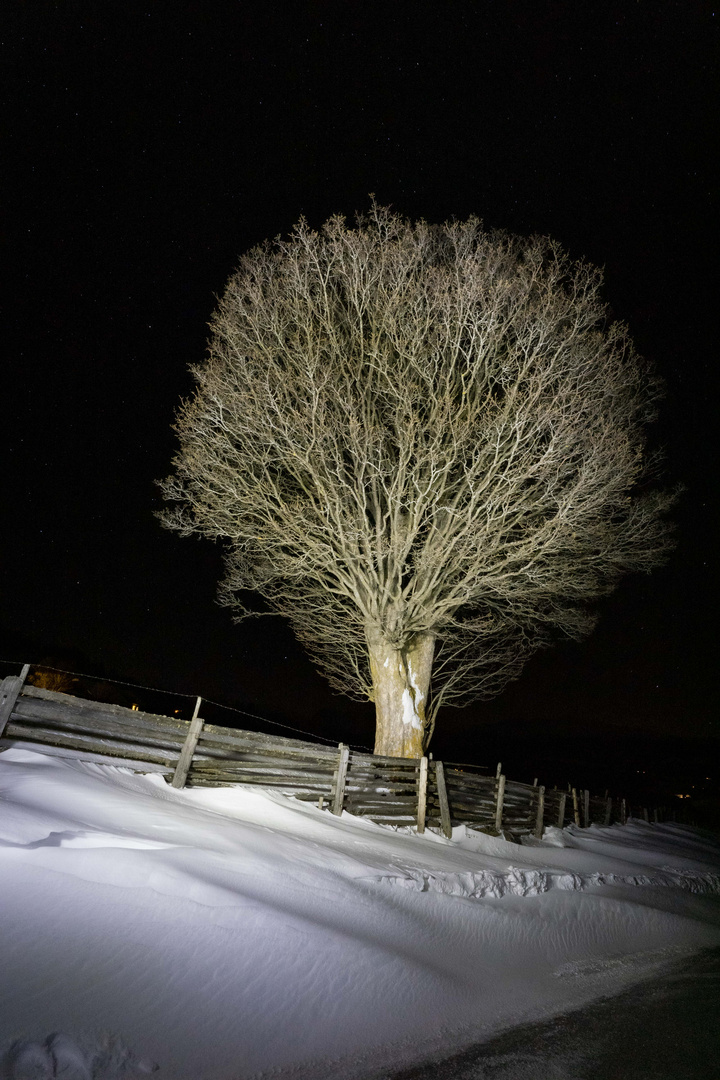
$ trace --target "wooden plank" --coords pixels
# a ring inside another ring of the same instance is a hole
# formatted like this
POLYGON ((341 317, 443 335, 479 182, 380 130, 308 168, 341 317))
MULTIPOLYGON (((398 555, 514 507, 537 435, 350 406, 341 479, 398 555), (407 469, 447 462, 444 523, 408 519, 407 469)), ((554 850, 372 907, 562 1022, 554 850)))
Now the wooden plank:
MULTIPOLYGON (((23 698, 34 698, 80 710, 91 715, 96 713, 99 719, 101 714, 114 716, 123 721, 134 723, 139 720, 165 728, 173 728, 184 738, 187 731, 187 721, 158 714, 152 714, 109 703, 98 702, 36 687, 26 686, 23 692, 23 698)), ((223 741, 234 741, 235 737, 272 748, 279 754, 289 751, 305 750, 318 752, 319 757, 336 758, 336 751, 332 748, 309 742, 235 729, 205 723, 202 735, 216 735, 223 741)), ((365 755, 369 760, 371 755, 365 755)))
POLYGON ((304 760, 328 763, 334 762, 337 757, 337 749, 327 753, 323 747, 274 745, 266 739, 261 740, 253 737, 253 733, 238 730, 237 733, 228 728, 225 734, 209 733, 205 724, 199 742, 203 748, 251 753, 261 756, 270 756, 284 760, 304 760))
POLYGON ((465 780, 474 784, 482 784, 493 783, 496 779, 495 777, 486 773, 473 772, 469 770, 448 767, 445 763, 445 769, 446 779, 455 778, 459 780, 465 780))
MULTIPOLYGON (((495 803, 487 803, 483 805, 461 799, 452 798, 452 805, 456 818, 462 810, 462 812, 468 812, 486 815, 492 818, 495 813, 495 803)), ((428 798, 428 806, 438 809, 440 809, 440 800, 428 798)))
POLYGON ((352 782, 352 776, 346 777, 346 791, 350 793, 371 793, 376 794, 380 797, 393 794, 401 796, 406 795, 417 801, 417 777, 413 783, 369 783, 365 784, 352 782))
POLYGON ((349 795, 346 788, 344 804, 346 806, 362 804, 365 805, 403 805, 408 807, 417 816, 417 790, 410 795, 392 796, 394 795, 380 796, 370 794, 356 793, 349 795))
POLYGON ((313 773, 302 771, 288 771, 239 767, 234 763, 225 764, 219 760, 211 762, 201 759, 197 753, 193 761, 193 771, 199 775, 211 776, 218 771, 252 782, 271 784, 279 781, 315 783, 323 787, 327 791, 333 778, 333 773, 313 773))
POLYGON ((144 760, 154 763, 166 764, 174 768, 177 757, 177 752, 163 753, 163 748, 151 748, 130 742, 102 739, 95 736, 68 732, 64 733, 37 728, 26 728, 14 721, 6 728, 5 739, 14 739, 62 748, 85 749, 96 754, 117 757, 125 757, 140 761, 144 760))
POLYGON ((485 797, 481 799, 474 798, 471 793, 459 792, 446 784, 449 800, 452 806, 469 806, 485 810, 494 814, 495 802, 495 792, 492 798, 485 797))
POLYGON ((370 755, 355 751, 353 754, 353 760, 356 756, 361 760, 367 761, 371 763, 375 766, 389 765, 393 767, 397 767, 404 766, 413 770, 417 769, 417 758, 399 758, 390 756, 378 755, 370 755))
POLYGON ((172 765, 148 761, 146 757, 142 759, 116 755, 106 750, 101 754, 97 753, 86 747, 52 746, 46 743, 32 742, 17 738, 11 739, 4 737, 0 739, 0 750, 15 748, 35 750, 45 756, 70 761, 82 761, 95 764, 120 766, 139 774, 150 773, 172 776, 174 769, 172 765))
POLYGON ((516 796, 520 800, 525 799, 529 799, 535 789, 529 784, 525 784, 509 780, 506 780, 506 797, 516 796))
POLYGON ((416 819, 417 817, 417 805, 416 800, 404 800, 399 802, 391 801, 385 801, 381 803, 371 802, 360 802, 350 803, 346 800, 342 807, 350 812, 355 813, 361 810, 366 811, 374 811, 391 814, 390 813, 400 812, 404 814, 408 813, 416 819))
POLYGON ((346 745, 341 743, 339 746, 338 763, 333 785, 333 800, 332 813, 337 816, 342 815, 343 804, 345 793, 345 787, 346 775, 349 757, 349 749, 346 745))
POLYGON ((256 786, 290 797, 296 798, 305 801, 317 802, 320 795, 327 801, 327 785, 323 793, 318 787, 286 786, 275 784, 247 785, 235 778, 223 776, 199 777, 193 768, 189 774, 186 783, 186 787, 209 787, 213 786, 234 787, 256 786))
MULTIPOLYGON (((496 808, 495 805, 478 806, 474 804, 459 802, 452 800, 451 802, 454 817, 461 819, 468 815, 485 818, 489 820, 494 820, 496 808)), ((440 809, 439 803, 434 800, 428 800, 428 813, 432 812, 439 813, 440 809)))
POLYGON ((276 776, 309 777, 331 781, 336 769, 326 768, 288 767, 276 762, 264 761, 259 763, 252 760, 245 760, 233 757, 227 758, 220 756, 207 757, 204 751, 197 748, 193 767, 209 772, 219 768, 232 770, 242 774, 270 777, 276 776))
POLYGON ((451 819, 444 773, 444 767, 442 762, 438 761, 435 763, 436 785, 438 798, 440 806, 440 815, 443 834, 448 838, 452 838, 452 830, 451 819))
MULTIPOLYGON (((208 763, 194 759, 192 770, 194 776, 198 778, 211 778, 221 775, 239 783, 250 783, 267 786, 289 785, 293 784, 304 786, 312 785, 327 793, 334 778, 331 774, 315 774, 274 771, 270 772, 247 771, 233 766, 223 767, 222 762, 213 762, 211 767, 207 767, 208 763)), ((417 784, 399 789, 376 789, 372 787, 361 787, 350 785, 346 777, 345 792, 345 800, 370 799, 378 801, 393 799, 403 799, 417 807, 417 784)))
POLYGON ((204 721, 199 715, 202 698, 198 695, 188 733, 182 748, 171 784, 172 788, 179 789, 184 787, 204 721))
POLYGON ((496 792, 496 783, 495 781, 481 788, 475 788, 464 785, 458 785, 451 781, 449 781, 446 772, 446 785, 449 793, 455 793, 460 797, 469 798, 479 802, 487 802, 494 805, 496 792))
POLYGON ((536 815, 535 830, 534 834, 537 839, 542 839, 544 827, 544 814, 545 792, 545 787, 541 784, 538 788, 537 809, 536 815))
POLYGON ((475 782, 471 779, 468 781, 464 779, 455 777, 445 769, 444 772, 446 784, 448 792, 456 792, 474 798, 481 799, 485 798, 494 803, 494 795, 496 784, 496 780, 492 779, 479 778, 479 782, 475 782))
MULTIPOLYGON (((399 802, 406 803, 413 806, 417 812, 418 795, 417 786, 414 791, 396 793, 392 792, 382 793, 358 791, 349 792, 346 785, 345 794, 345 799, 346 803, 369 802, 377 803, 378 805, 391 802, 399 802)), ((324 789, 327 790, 327 784, 324 789)))
POLYGON ((585 789, 583 793, 583 810, 584 826, 587 828, 590 824, 590 793, 588 789, 585 789))
POLYGON ((480 771, 487 777, 492 779, 493 778, 488 766, 482 766, 471 763, 463 763, 449 762, 445 761, 444 764, 446 779, 447 780, 448 771, 452 769, 454 771, 463 771, 468 769, 480 771))
POLYGON ((411 787, 396 789, 380 789, 352 787, 346 783, 345 792, 345 798, 351 800, 368 799, 380 802, 390 799, 398 800, 406 800, 412 803, 417 810, 418 798, 418 787, 417 782, 411 787))
POLYGON ((193 761, 192 775, 198 779, 205 779, 222 778, 235 783, 265 787, 301 787, 321 791, 328 795, 332 785, 332 777, 284 776, 280 774, 266 775, 250 774, 235 770, 218 768, 210 770, 197 768, 198 763, 193 761))
POLYGON ((5 731, 5 737, 19 739, 52 745, 62 745, 63 740, 74 740, 86 745, 95 744, 119 749, 128 748, 134 751, 167 751, 176 761, 181 747, 163 740, 140 742, 131 737, 126 738, 83 730, 77 730, 69 726, 57 727, 42 726, 35 723, 30 724, 25 721, 16 719, 14 714, 5 731))
POLYGON ((514 831, 530 832, 534 829, 535 817, 527 812, 517 813, 508 812, 507 804, 503 808, 502 831, 504 832, 510 829, 514 831))
POLYGON ((417 778, 417 764, 413 770, 405 767, 395 768, 387 765, 375 766, 367 766, 362 763, 358 764, 355 760, 355 754, 349 762, 349 774, 374 779, 385 779, 392 778, 402 781, 411 780, 415 782, 417 778))
POLYGON ((500 774, 497 779, 497 791, 495 817, 495 827, 498 833, 502 832, 504 804, 505 784, 505 778, 504 774, 500 774))
POLYGON ((136 748, 159 749, 168 750, 175 755, 179 754, 182 744, 169 737, 150 737, 141 731, 119 732, 88 729, 85 725, 53 721, 44 724, 20 716, 16 708, 6 729, 6 735, 28 739, 53 745, 56 739, 62 736, 75 736, 119 746, 132 746, 136 748))
POLYGON ((281 762, 315 765, 326 768, 333 768, 337 754, 325 756, 315 755, 302 751, 283 749, 278 750, 274 748, 254 743, 250 741, 231 738, 221 741, 215 736, 210 740, 206 739, 204 731, 200 735, 198 745, 200 750, 210 756, 224 756, 228 758, 239 755, 248 760, 273 760, 281 762))
MULTIPOLYGON (((288 750, 310 750, 333 757, 337 757, 337 749, 332 745, 325 745, 307 740, 283 737, 260 732, 249 731, 244 729, 206 723, 203 730, 203 737, 224 736, 236 734, 241 737, 251 739, 268 746, 276 747, 278 752, 288 750)), ((360 755, 367 758, 371 760, 371 755, 360 755)))
POLYGON ((19 676, 7 676, 0 684, 0 735, 1 737, 12 715, 17 700, 22 691, 29 669, 29 665, 25 664, 19 676))
POLYGON ((606 826, 610 825, 612 813, 612 798, 608 796, 606 800, 606 803, 604 819, 604 825, 606 826))
POLYGON ((53 724, 69 725, 82 730, 113 734, 119 734, 127 732, 141 732, 176 739, 181 743, 187 731, 187 721, 179 721, 175 723, 154 723, 155 718, 145 719, 141 712, 128 710, 126 717, 77 706, 73 703, 76 699, 70 699, 65 702, 40 699, 31 699, 24 693, 16 702, 12 715, 28 722, 34 721, 49 726, 53 724))
POLYGON ((415 785, 399 788, 370 788, 352 787, 346 783, 345 788, 345 795, 346 799, 356 800, 360 799, 371 800, 381 802, 389 799, 410 801, 417 810, 418 792, 417 779, 415 785))
POLYGON ((369 786, 365 787, 350 784, 346 782, 346 797, 370 797, 379 799, 388 798, 408 798, 417 806, 417 796, 418 790, 417 781, 413 785, 393 786, 383 786, 379 788, 369 786))
POLYGON ((209 762, 222 761, 238 767, 246 767, 257 770, 272 769, 296 772, 311 772, 320 775, 332 775, 335 771, 337 760, 337 753, 333 762, 313 761, 309 759, 286 759, 265 753, 261 754, 250 752, 226 749, 222 750, 205 746, 200 738, 197 745, 197 751, 198 757, 209 762))
POLYGON ((530 816, 531 808, 533 801, 533 794, 531 788, 523 798, 518 798, 516 794, 508 792, 508 786, 506 781, 504 799, 505 807, 513 810, 519 813, 522 812, 530 816))
POLYGON ((469 804, 478 806, 494 808, 496 793, 494 784, 491 792, 484 793, 480 796, 466 789, 460 789, 448 784, 446 779, 446 786, 449 798, 453 806, 456 804, 469 804))
POLYGON ((506 780, 504 796, 504 803, 506 808, 512 809, 518 812, 523 812, 529 815, 531 806, 533 801, 533 794, 531 788, 522 798, 518 798, 516 793, 508 792, 508 785, 506 780))
POLYGON ((155 724, 160 727, 186 731, 187 722, 178 718, 134 710, 121 706, 77 697, 27 685, 23 689, 22 700, 32 707, 32 702, 45 703, 44 708, 48 709, 55 705, 61 712, 69 710, 80 710, 84 714, 93 715, 100 721, 112 716, 121 721, 136 722, 141 721, 147 724, 155 724))
POLYGON ((284 781, 282 778, 248 777, 233 772, 220 770, 209 772, 202 772, 193 766, 190 778, 199 782, 218 780, 236 785, 253 786, 288 792, 298 790, 313 791, 317 794, 322 792, 327 796, 330 784, 326 781, 305 781, 301 779, 284 781))
POLYGON ((483 793, 494 801, 494 794, 496 783, 495 779, 478 778, 478 782, 474 782, 470 779, 467 780, 458 778, 448 774, 446 769, 446 782, 449 790, 471 793, 477 797, 483 797, 483 793))
POLYGON ((59 734, 81 734, 91 738, 111 740, 120 743, 132 743, 143 746, 167 748, 178 754, 182 746, 182 739, 177 739, 170 733, 158 733, 149 734, 140 728, 135 728, 130 730, 96 729, 82 723, 52 719, 41 721, 37 718, 29 718, 21 715, 17 707, 6 730, 9 731, 11 725, 21 727, 29 733, 34 731, 45 732, 55 732, 59 734))
POLYGON ((567 795, 566 793, 561 793, 559 800, 557 826, 562 829, 564 827, 565 811, 567 795))
POLYGON ((445 769, 446 781, 449 783, 455 783, 468 786, 481 788, 491 786, 495 783, 495 778, 489 776, 470 773, 447 768, 445 769))
POLYGON ((388 816, 371 814, 358 815, 379 824, 391 825, 396 827, 401 826, 407 826, 412 827, 416 820, 414 814, 392 816, 388 816))
MULTIPOLYGON (((351 796, 345 795, 344 807, 348 809, 359 806, 369 806, 386 807, 403 806, 417 818, 418 808, 418 795, 417 790, 410 796, 384 796, 380 797, 358 794, 351 796)), ((426 808, 426 818, 430 811, 426 808)))
POLYGON ((577 789, 573 786, 572 791, 573 807, 574 821, 575 825, 579 827, 580 825, 580 816, 578 798, 577 789))

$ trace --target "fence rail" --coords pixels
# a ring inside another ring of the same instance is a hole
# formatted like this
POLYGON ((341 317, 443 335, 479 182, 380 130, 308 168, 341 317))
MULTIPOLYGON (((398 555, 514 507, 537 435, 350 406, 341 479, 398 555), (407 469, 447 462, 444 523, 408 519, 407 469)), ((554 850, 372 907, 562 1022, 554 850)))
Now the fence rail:
MULTIPOLYGON (((395 759, 357 752, 341 744, 335 747, 204 723, 200 715, 202 699, 198 697, 192 721, 89 700, 27 684, 28 664, 19 676, 6 677, 0 685, 0 750, 16 743, 53 747, 57 751, 119 759, 140 770, 144 763, 172 777, 173 787, 208 787, 241 784, 265 787, 340 812, 344 809, 382 824, 437 827, 449 836, 453 824, 463 823, 473 828, 514 836, 530 832, 540 836, 545 825, 623 823, 630 812, 625 801, 594 797, 587 791, 562 791, 508 780, 498 768, 494 775, 487 770, 426 759, 395 759)), ((648 820, 647 809, 638 812, 648 820)))

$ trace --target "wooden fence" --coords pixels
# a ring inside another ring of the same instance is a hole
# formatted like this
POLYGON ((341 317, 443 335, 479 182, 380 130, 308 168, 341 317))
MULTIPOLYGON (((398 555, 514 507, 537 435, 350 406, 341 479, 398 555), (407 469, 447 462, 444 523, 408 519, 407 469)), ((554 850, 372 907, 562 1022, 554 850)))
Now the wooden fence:
MULTIPOLYGON (((419 760, 382 757, 354 751, 342 744, 335 747, 204 723, 200 715, 202 698, 198 698, 191 721, 88 700, 30 685, 25 681, 30 667, 26 664, 20 676, 6 677, 0 685, 0 749, 19 742, 53 747, 59 753, 120 759, 139 772, 145 763, 171 777, 173 787, 256 785, 320 805, 339 815, 343 809, 382 824, 415 825, 421 833, 426 826, 439 828, 449 837, 454 824, 464 823, 475 829, 515 836, 529 832, 541 837, 545 825, 623 823, 630 811, 623 800, 592 797, 588 791, 561 791, 507 780, 499 766, 494 774, 483 768, 433 761, 431 756, 419 760)), ((647 809, 639 812, 648 820, 647 809)))

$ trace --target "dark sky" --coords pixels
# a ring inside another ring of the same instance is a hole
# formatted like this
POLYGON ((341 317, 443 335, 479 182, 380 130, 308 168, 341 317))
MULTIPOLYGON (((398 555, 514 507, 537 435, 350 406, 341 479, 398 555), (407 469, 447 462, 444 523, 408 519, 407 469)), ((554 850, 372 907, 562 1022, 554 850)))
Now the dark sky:
POLYGON ((654 438, 666 446, 668 480, 687 486, 677 513, 678 547, 668 566, 650 577, 628 579, 604 606, 600 626, 588 640, 540 654, 500 699, 440 716, 435 755, 480 762, 501 756, 515 772, 544 766, 548 782, 564 781, 566 769, 704 769, 717 744, 717 456, 715 359, 717 211, 718 20, 710 3, 631 0, 593 4, 556 0, 344 2, 46 2, 9 4, 2 25, 3 325, 3 501, 0 660, 37 662, 51 657, 75 670, 205 696, 331 739, 373 745, 373 709, 334 696, 277 619, 233 625, 230 612, 214 603, 223 551, 207 541, 185 540, 158 527, 156 480, 171 469, 173 409, 193 387, 187 368, 204 356, 207 320, 240 253, 266 237, 287 231, 302 213, 316 226, 332 213, 365 209, 370 191, 405 214, 434 220, 478 214, 491 226, 554 235, 571 253, 605 266, 607 300, 667 381, 667 400, 654 438))

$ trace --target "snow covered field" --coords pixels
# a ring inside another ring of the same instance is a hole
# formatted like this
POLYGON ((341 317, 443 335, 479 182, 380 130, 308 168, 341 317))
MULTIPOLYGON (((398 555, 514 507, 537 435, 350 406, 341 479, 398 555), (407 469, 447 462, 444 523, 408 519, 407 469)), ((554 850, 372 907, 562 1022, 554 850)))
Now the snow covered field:
POLYGON ((519 845, 458 828, 450 841, 429 832, 421 837, 249 788, 173 791, 159 775, 136 775, 120 767, 68 760, 14 748, 0 755, 0 1074, 11 1080, 94 1080, 155 1075, 173 1080, 243 1080, 260 1074, 306 1080, 372 1080, 402 1066, 482 1040, 510 1026, 559 1013, 658 974, 673 961, 720 941, 720 845, 687 828, 631 821, 626 827, 547 829, 543 840, 519 845))

